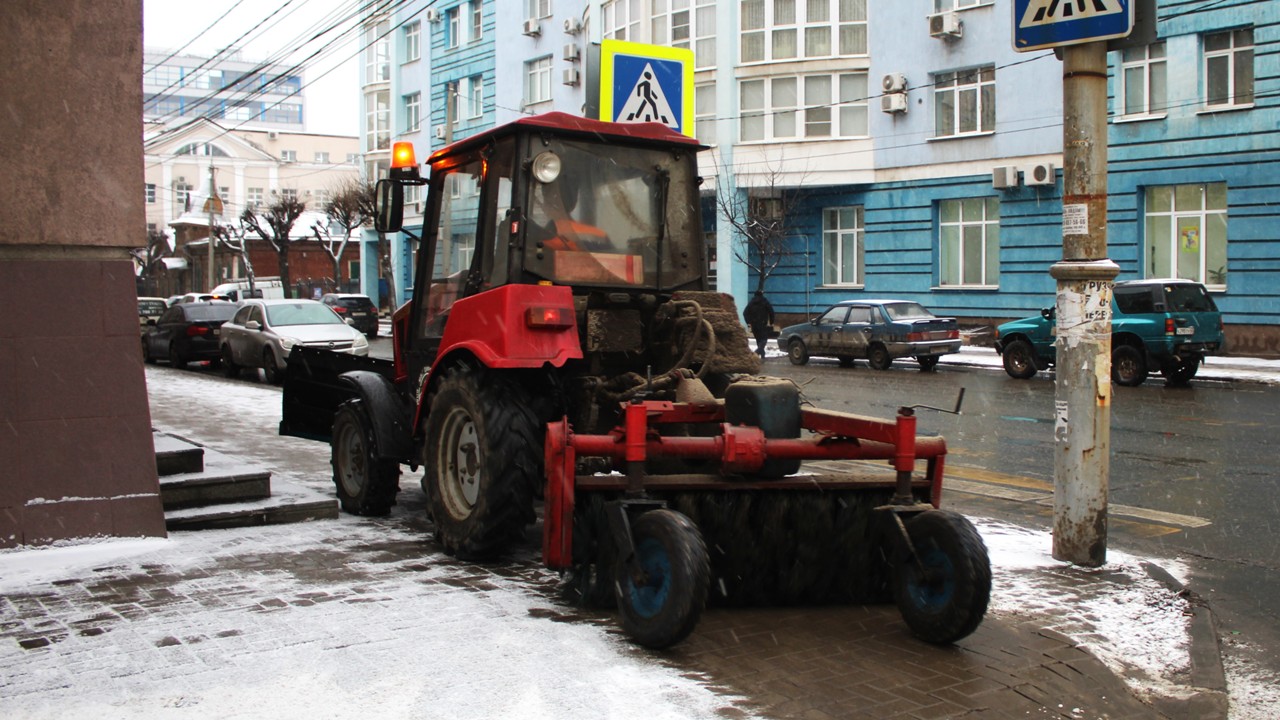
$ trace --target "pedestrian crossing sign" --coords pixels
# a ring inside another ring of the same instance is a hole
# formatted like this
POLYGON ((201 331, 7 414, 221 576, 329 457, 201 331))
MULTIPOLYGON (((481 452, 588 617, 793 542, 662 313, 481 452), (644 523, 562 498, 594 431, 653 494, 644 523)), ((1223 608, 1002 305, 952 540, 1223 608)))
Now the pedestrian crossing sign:
POLYGON ((1013 44, 1016 51, 1022 52, 1124 37, 1132 31, 1134 22, 1134 0, 1013 0, 1013 44))
POLYGON ((600 49, 600 88, 599 119, 606 121, 625 123, 658 122, 693 138, 694 101, 693 92, 694 58, 693 50, 604 39, 600 49))

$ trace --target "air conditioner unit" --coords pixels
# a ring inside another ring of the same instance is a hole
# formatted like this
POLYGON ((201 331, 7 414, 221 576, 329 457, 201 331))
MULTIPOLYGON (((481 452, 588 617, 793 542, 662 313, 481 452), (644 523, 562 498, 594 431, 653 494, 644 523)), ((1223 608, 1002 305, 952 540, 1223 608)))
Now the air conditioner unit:
POLYGON ((886 113, 899 113, 906 112, 908 108, 906 92, 896 92, 883 95, 881 98, 882 102, 882 111, 886 113))
POLYGON ((572 35, 577 35, 582 29, 582 22, 577 18, 572 17, 565 20, 563 25, 564 33, 572 35))
POLYGON ((1024 176, 1025 184, 1029 186, 1034 185, 1054 185, 1056 182, 1055 166, 1051 163, 1039 163, 1032 166, 1024 172, 1024 176))
POLYGON ((956 12, 944 12, 928 16, 929 22, 929 31, 931 36, 936 38, 955 37, 961 37, 963 26, 956 12))
POLYGON ((564 85, 575 86, 579 84, 581 77, 579 70, 572 68, 563 70, 562 81, 564 85))
POLYGON ((437 23, 441 21, 441 15, 439 9, 433 8, 428 8, 426 12, 426 19, 432 23, 437 23))
POLYGON ((993 168, 992 175, 993 188, 1002 189, 1017 187, 1019 183, 1018 169, 1014 166, 999 166, 993 168))
POLYGON ((185 180, 185 176, 180 176, 176 179, 178 183, 185 183, 186 179, 185 180))
POLYGON ((267 140, 274 140, 278 139, 279 133, 276 131, 267 131, 267 140))
POLYGON ((540 24, 537 18, 531 18, 524 21, 522 31, 524 35, 536 37, 541 34, 540 24))
POLYGON ((564 44, 562 55, 564 60, 572 62, 578 61, 580 57, 580 52, 578 47, 575 43, 564 44))
POLYGON ((446 135, 446 128, 442 125, 436 126, 434 130, 436 138, 440 139, 444 139, 446 135))
POLYGON ((900 73, 889 73, 884 76, 882 80, 882 88, 883 92, 888 93, 901 92, 906 90, 907 81, 904 75, 900 73))

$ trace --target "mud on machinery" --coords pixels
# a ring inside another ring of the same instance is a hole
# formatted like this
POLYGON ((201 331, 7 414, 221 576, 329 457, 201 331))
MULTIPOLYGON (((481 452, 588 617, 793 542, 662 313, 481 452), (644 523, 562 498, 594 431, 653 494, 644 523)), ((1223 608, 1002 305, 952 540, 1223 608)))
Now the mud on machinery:
POLYGON ((421 179, 411 147, 397 144, 391 177, 377 183, 379 232, 401 231, 405 186, 428 186, 412 299, 393 314, 394 360, 375 360, 295 346, 286 372, 281 433, 330 440, 336 493, 344 510, 363 515, 388 514, 398 491, 401 465, 424 469, 422 482, 438 543, 458 558, 491 558, 523 540, 541 501, 543 558, 588 603, 618 605, 624 630, 641 645, 658 648, 679 642, 693 630, 705 605, 868 603, 895 599, 911 631, 928 641, 947 644, 973 632, 986 612, 991 580, 986 547, 965 517, 938 509, 946 448, 939 437, 918 437, 913 407, 887 420, 803 407, 798 388, 788 380, 761 377, 731 297, 708 290, 695 141, 656 124, 613 124, 553 113, 522 119, 447 146, 430 156, 428 179, 421 179), (800 474, 803 459, 886 459, 896 473, 869 476, 800 474))

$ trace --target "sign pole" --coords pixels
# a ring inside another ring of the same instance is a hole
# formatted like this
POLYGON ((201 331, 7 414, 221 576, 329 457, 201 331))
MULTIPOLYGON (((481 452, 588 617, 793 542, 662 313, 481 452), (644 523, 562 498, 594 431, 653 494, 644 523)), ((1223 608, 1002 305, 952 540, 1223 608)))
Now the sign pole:
POLYGON ((1107 257, 1107 45, 1104 40, 1060 47, 1063 66, 1064 132, 1063 259, 1049 270, 1056 283, 1055 475, 1053 557, 1082 566, 1096 567, 1105 563, 1107 542, 1111 379, 1111 306, 1113 282, 1120 268, 1107 257))

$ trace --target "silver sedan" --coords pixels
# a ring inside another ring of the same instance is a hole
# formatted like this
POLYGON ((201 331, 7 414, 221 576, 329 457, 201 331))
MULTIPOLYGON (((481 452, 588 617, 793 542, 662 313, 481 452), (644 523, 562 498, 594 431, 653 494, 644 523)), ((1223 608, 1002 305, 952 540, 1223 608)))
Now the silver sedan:
POLYGON ((262 368, 268 382, 277 383, 281 380, 288 353, 296 346, 312 347, 361 356, 368 355, 369 346, 365 335, 352 327, 328 307, 316 301, 303 299, 254 299, 245 301, 231 320, 222 325, 220 351, 227 377, 236 377, 242 368, 262 368))

